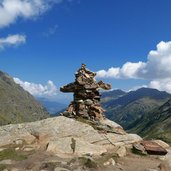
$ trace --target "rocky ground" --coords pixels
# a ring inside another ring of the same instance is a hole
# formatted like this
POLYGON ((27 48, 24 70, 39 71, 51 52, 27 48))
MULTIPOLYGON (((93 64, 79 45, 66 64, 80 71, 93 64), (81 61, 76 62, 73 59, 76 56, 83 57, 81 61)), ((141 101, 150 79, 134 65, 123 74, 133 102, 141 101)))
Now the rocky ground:
POLYGON ((137 134, 128 134, 123 130, 121 126, 107 119, 95 124, 91 122, 83 120, 75 120, 60 116, 61 117, 51 118, 36 122, 4 126, 0 128, 0 170, 7 171, 80 171, 84 170, 88 171, 91 170, 108 171, 112 170, 121 171, 119 170, 128 171, 171 171, 171 151, 170 146, 160 141, 158 143, 169 152, 165 155, 161 156, 159 155, 137 154, 133 153, 132 145, 143 140, 137 134))

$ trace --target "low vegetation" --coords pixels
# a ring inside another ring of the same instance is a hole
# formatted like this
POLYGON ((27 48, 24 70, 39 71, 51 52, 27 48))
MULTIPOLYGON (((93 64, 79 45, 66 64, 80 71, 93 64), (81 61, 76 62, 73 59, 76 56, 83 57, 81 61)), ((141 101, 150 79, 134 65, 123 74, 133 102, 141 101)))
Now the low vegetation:
POLYGON ((0 71, 0 125, 4 125, 14 123, 20 123, 25 122, 34 121, 49 117, 48 113, 47 112, 42 105, 37 102, 31 94, 30 94, 17 84, 14 81, 10 76, 0 71))

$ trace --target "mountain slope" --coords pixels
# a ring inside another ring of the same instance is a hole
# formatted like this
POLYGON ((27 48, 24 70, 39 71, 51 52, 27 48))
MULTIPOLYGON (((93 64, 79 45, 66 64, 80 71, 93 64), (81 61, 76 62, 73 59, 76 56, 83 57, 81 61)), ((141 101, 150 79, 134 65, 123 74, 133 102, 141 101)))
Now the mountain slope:
POLYGON ((157 89, 144 88, 140 88, 142 89, 137 89, 139 90, 129 92, 117 98, 110 100, 106 102, 101 101, 103 106, 106 110, 106 115, 108 118, 117 122, 120 124, 126 129, 134 122, 138 119, 142 117, 141 116, 157 107, 158 107, 165 103, 171 96, 169 93, 156 90, 157 89))
POLYGON ((24 89, 14 82, 12 78, 8 75, 0 71, 0 125, 2 125, 12 123, 16 123, 34 121, 49 117, 49 116, 48 112, 44 109, 44 107, 35 100, 34 97, 24 90, 24 89))
POLYGON ((161 106, 148 113, 143 116, 133 124, 130 128, 132 127, 131 131, 136 132, 147 138, 159 138, 170 143, 171 143, 171 99, 161 106))
POLYGON ((101 102, 105 104, 110 101, 113 100, 114 100, 126 94, 127 93, 119 89, 115 90, 109 91, 106 92, 103 92, 101 97, 101 99, 102 97, 101 102))

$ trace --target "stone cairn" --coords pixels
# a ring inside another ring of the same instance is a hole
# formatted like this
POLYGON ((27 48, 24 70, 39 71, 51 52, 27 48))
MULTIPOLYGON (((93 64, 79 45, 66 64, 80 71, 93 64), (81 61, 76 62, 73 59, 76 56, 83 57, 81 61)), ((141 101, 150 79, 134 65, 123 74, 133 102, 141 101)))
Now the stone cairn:
POLYGON ((104 110, 100 104, 100 98, 101 96, 99 92, 100 89, 109 90, 111 89, 111 85, 107 84, 106 84, 102 81, 96 82, 95 77, 96 75, 97 74, 87 69, 85 64, 82 64, 81 68, 75 73, 75 82, 66 85, 60 88, 60 91, 67 93, 71 93, 70 92, 74 93, 74 100, 71 102, 66 111, 64 111, 61 115, 72 118, 76 118, 81 117, 90 120, 100 120, 104 118, 104 114, 103 116, 104 110))

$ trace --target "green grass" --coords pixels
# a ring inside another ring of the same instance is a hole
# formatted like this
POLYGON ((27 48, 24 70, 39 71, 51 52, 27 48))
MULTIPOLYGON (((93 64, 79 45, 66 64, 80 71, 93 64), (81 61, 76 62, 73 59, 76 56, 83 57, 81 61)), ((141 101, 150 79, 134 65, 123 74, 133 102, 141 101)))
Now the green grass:
POLYGON ((19 161, 27 159, 27 155, 19 154, 19 153, 14 150, 16 149, 10 148, 8 149, 6 149, 0 152, 0 161, 9 159, 17 161, 19 161))
POLYGON ((9 124, 26 122, 35 121, 45 118, 49 117, 49 115, 47 112, 40 103, 35 100, 35 98, 18 85, 14 82, 12 78, 6 74, 1 72, 0 75, 0 121, 0 125, 4 125, 9 124))
POLYGON ((6 165, 0 165, 0 171, 2 171, 6 169, 7 168, 6 165))
POLYGON ((148 156, 148 154, 147 153, 143 153, 133 148, 132 150, 131 148, 131 152, 134 154, 142 156, 148 156))

